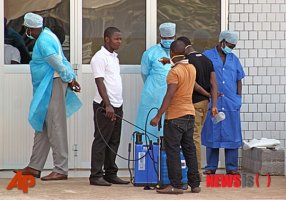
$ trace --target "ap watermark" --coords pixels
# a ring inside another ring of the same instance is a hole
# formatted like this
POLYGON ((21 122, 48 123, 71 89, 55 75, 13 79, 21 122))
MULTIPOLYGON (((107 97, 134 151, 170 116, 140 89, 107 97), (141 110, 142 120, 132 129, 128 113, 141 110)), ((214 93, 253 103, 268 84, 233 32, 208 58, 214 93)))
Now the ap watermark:
POLYGON ((35 177, 34 177, 31 175, 22 175, 22 172, 17 172, 13 178, 12 178, 7 187, 7 190, 10 190, 14 188, 18 188, 18 190, 22 190, 24 194, 25 193, 28 193, 28 188, 34 187, 36 183, 35 181, 35 177))

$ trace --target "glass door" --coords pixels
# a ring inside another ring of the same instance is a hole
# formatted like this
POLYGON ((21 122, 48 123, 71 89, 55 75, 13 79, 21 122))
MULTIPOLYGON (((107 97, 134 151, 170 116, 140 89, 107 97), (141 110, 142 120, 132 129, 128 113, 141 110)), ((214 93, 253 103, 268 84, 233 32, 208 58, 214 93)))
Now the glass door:
MULTIPOLYGON (((70 40, 74 37, 74 32, 71 31, 73 21, 71 20, 74 15, 74 5, 76 0, 72 1, 68 0, 1 0, 1 10, 4 24, 3 37, 4 43, 2 55, 0 70, 2 89, 0 111, 1 109, 1 129, 0 127, 1 147, 6 151, 0 151, 0 168, 11 169, 20 168, 26 166, 30 159, 33 142, 33 136, 34 132, 28 122, 28 114, 30 102, 32 98, 32 86, 29 65, 35 41, 28 38, 25 33, 25 28, 23 27, 24 15, 28 12, 33 12, 40 15, 44 18, 44 27, 48 27, 57 35, 61 42, 65 56, 69 59, 74 67, 78 66, 73 62, 77 59, 72 58, 74 49, 74 40, 70 40), (18 55, 12 57, 11 55, 18 55)), ((75 125, 76 115, 68 121, 69 153, 69 164, 70 168, 74 168, 74 147, 75 125)), ((51 156, 50 155, 45 166, 48 169, 53 167, 51 156)))
MULTIPOLYGON (((80 155, 77 160, 78 168, 90 168, 90 156, 94 130, 93 117, 93 109, 92 104, 95 93, 95 82, 91 71, 90 62, 93 55, 100 49, 103 44, 103 34, 105 29, 110 26, 118 27, 121 30, 123 39, 121 47, 117 52, 119 56, 124 91, 123 95, 124 101, 124 118, 134 122, 134 120, 137 109, 138 98, 141 90, 142 82, 140 74, 138 71, 142 53, 146 50, 146 37, 148 37, 146 33, 146 0, 112 0, 98 1, 84 0, 78 3, 78 8, 82 8, 78 13, 78 18, 82 21, 78 21, 78 25, 77 29, 83 36, 78 37, 78 41, 83 42, 77 47, 82 49, 82 54, 78 53, 78 61, 83 64, 79 67, 80 75, 80 80, 83 90, 81 94, 85 104, 79 113, 79 129, 77 138, 79 153, 80 155)), ((133 127, 123 124, 121 142, 119 150, 119 154, 123 155, 127 158, 127 146, 130 139, 130 135, 133 131, 133 127)), ((128 162, 118 159, 118 163, 119 168, 126 168, 128 162)))

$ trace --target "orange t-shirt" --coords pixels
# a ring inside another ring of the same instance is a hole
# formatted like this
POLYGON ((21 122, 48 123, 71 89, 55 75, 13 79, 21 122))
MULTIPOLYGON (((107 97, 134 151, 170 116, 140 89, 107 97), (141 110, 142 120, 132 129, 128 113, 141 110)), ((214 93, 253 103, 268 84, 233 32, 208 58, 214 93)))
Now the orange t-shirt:
POLYGON ((169 72, 167 78, 167 84, 177 84, 177 89, 171 102, 166 112, 166 114, 165 118, 168 119, 172 119, 184 116, 185 115, 195 115, 195 111, 194 106, 192 100, 192 96, 194 88, 196 76, 196 71, 195 67, 191 64, 183 63, 177 63, 169 72))

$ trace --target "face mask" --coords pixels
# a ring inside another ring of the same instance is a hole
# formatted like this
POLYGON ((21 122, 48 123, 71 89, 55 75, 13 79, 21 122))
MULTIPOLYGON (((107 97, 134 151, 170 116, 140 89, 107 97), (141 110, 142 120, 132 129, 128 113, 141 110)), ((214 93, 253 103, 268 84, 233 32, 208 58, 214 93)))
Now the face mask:
POLYGON ((169 49, 171 45, 171 43, 175 40, 173 39, 161 39, 161 43, 163 47, 169 49))
POLYGON ((223 47, 221 48, 222 50, 225 54, 228 54, 232 52, 232 49, 230 48, 225 44, 225 45, 224 49, 223 47))
POLYGON ((32 40, 35 39, 31 34, 31 30, 30 33, 30 34, 29 36, 26 30, 26 36, 30 39, 32 40))
POLYGON ((173 56, 170 60, 170 63, 173 67, 175 64, 177 64, 172 61, 174 58, 181 57, 186 57, 183 55, 175 55, 177 56, 173 56))

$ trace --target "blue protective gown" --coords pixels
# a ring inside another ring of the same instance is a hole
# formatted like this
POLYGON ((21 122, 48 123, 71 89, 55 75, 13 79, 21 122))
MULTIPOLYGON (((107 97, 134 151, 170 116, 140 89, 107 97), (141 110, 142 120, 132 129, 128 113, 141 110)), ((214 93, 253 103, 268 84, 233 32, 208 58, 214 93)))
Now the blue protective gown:
MULTIPOLYGON (((158 136, 158 127, 154 127, 150 125, 150 121, 156 115, 158 110, 154 109, 149 115, 146 123, 147 116, 149 111, 153 108, 160 108, 161 104, 166 93, 167 88, 167 84, 166 79, 168 73, 171 68, 171 64, 166 64, 164 65, 160 62, 158 60, 163 57, 169 58, 170 54, 169 49, 164 48, 160 45, 162 44, 158 44, 153 46, 146 51, 144 53, 141 60, 141 72, 144 83, 143 89, 141 93, 141 98, 138 109, 136 121, 136 125, 145 130, 145 124, 147 123, 146 130, 156 136, 158 136)), ((156 138, 150 134, 148 139, 150 139, 156 143, 156 138)), ((162 135, 163 129, 163 125, 164 117, 162 117, 162 127, 160 130, 160 135, 162 135)), ((136 128, 135 127, 135 131, 144 132, 136 128)), ((142 140, 145 142, 145 139, 142 140)))
POLYGON ((224 112, 226 117, 225 120, 217 124, 213 124, 211 117, 210 112, 208 112, 207 117, 202 130, 202 144, 210 148, 227 148, 232 149, 239 148, 242 143, 242 139, 240 119, 241 96, 237 95, 237 81, 243 79, 245 75, 243 69, 239 60, 235 54, 231 53, 227 54, 225 63, 224 65, 222 61, 216 48, 213 48, 202 53, 207 56, 213 63, 214 68, 217 80, 218 87, 218 91, 223 93, 225 95, 218 97, 217 105, 218 110, 224 112))
MULTIPOLYGON (((52 92, 54 72, 56 71, 64 82, 69 82, 75 78, 75 74, 70 64, 65 57, 63 53, 62 48, 58 39, 47 27, 41 33, 35 43, 33 50, 32 59, 30 62, 30 69, 32 78, 33 92, 33 97, 30 105, 29 116, 29 122, 33 128, 37 132, 42 132, 44 123, 46 116, 52 92)), ((66 95, 66 112, 67 116, 70 116, 80 108, 82 104, 74 92, 68 89, 66 95)))

